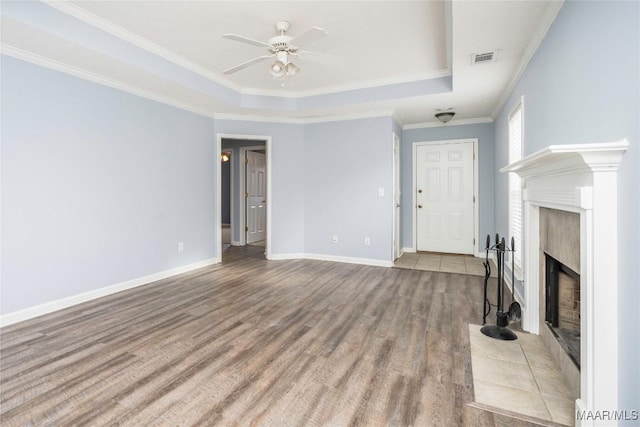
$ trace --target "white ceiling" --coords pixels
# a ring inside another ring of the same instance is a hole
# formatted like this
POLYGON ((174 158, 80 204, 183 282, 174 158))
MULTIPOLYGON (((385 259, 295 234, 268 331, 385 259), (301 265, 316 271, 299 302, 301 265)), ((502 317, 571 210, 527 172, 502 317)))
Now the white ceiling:
POLYGON ((42 22, 41 13, 2 6, 2 52, 208 115, 228 114, 309 119, 327 115, 390 111, 405 125, 435 121, 435 109, 453 107, 458 120, 489 120, 501 105, 505 94, 541 40, 562 3, 554 1, 334 1, 73 1, 38 5, 51 22, 42 22), (280 20, 291 21, 289 35, 295 36, 314 26, 326 29, 329 35, 304 48, 330 54, 337 58, 310 57, 293 61, 302 69, 299 74, 286 79, 284 87, 268 73, 269 60, 228 76, 221 74, 225 69, 266 53, 264 49, 221 38, 222 34, 234 33, 265 42, 276 34, 274 23, 280 20), (112 50, 101 38, 86 30, 87 25, 153 54, 170 66, 143 66, 144 55, 126 57, 126 49, 112 50), (278 108, 270 100, 319 96, 336 92, 339 100, 303 108, 278 108), (427 81, 452 75, 452 89, 407 93, 407 82, 427 81), (471 66, 471 54, 498 49, 497 62, 471 66), (242 97, 250 94, 270 96, 249 108, 242 102, 229 101, 235 96, 242 97), (176 66, 205 82, 181 78, 175 70, 176 66), (352 96, 355 89, 360 89, 359 96, 352 96), (73 26, 63 19, 74 19, 73 26))

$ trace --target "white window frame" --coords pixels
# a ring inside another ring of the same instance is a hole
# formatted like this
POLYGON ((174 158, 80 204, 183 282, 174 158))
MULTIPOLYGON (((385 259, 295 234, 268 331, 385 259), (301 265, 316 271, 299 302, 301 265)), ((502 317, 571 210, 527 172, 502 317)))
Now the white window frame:
MULTIPOLYGON (((524 226, 523 221, 522 180, 518 174, 511 172, 508 175, 508 240, 507 245, 510 245, 511 239, 514 236, 515 246, 515 254, 513 254, 515 261, 515 269, 514 273, 517 279, 523 281, 523 234, 524 226)), ((518 102, 510 112, 508 116, 508 163, 511 164, 523 158, 524 136, 524 97, 521 97, 518 102), (517 114, 519 115, 520 123, 519 129, 512 129, 518 123, 512 123, 517 114), (519 135, 519 141, 516 140, 519 135)))

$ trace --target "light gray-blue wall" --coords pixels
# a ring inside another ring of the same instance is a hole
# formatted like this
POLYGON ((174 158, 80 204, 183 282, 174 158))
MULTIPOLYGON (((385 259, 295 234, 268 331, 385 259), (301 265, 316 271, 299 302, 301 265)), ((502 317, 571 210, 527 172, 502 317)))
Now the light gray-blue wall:
POLYGON ((214 120, 4 56, 2 67, 1 191, 2 195, 2 298, 1 313, 7 313, 207 259, 216 257, 214 217, 215 199, 215 133, 214 120), (178 242, 184 242, 184 252, 178 253, 178 242))
POLYGON ((402 133, 402 156, 401 160, 402 182, 402 247, 413 247, 415 234, 413 228, 412 212, 413 208, 412 188, 413 182, 413 142, 419 142, 452 140, 474 138, 478 138, 478 176, 479 240, 476 246, 476 251, 483 251, 486 234, 495 234, 494 219, 494 128, 493 123, 480 123, 482 124, 459 125, 452 125, 414 129, 405 129, 402 133))
POLYGON ((217 257, 215 217, 215 188, 220 161, 214 153, 218 134, 271 136, 272 186, 272 254, 279 255, 306 253, 387 260, 391 257, 392 128, 399 130, 390 117, 301 125, 214 119, 204 117, 5 56, 2 60, 2 290, 1 313, 8 313, 197 262, 217 257), (317 225, 346 227, 337 246, 324 246, 329 237, 317 225), (336 203, 334 190, 340 192, 339 214, 327 219, 325 207, 336 203), (377 188, 385 188, 385 197, 377 197, 377 188), (364 236, 371 237, 371 246, 364 247, 364 236), (185 252, 177 251, 178 242, 184 242, 185 252), (342 152, 336 165, 335 152, 342 152))
POLYGON ((355 120, 311 124, 305 125, 304 188, 305 198, 304 211, 305 253, 391 261, 393 232, 392 209, 393 174, 392 117, 380 117, 355 120), (371 237, 371 246, 364 246, 364 237, 371 237), (384 196, 378 197, 378 188, 384 188, 384 196), (334 244, 331 240, 333 235, 338 235, 338 243, 334 244))
MULTIPOLYGON (((545 38, 495 121, 496 140, 495 165, 497 170, 507 164, 507 116, 520 97, 524 95, 524 155, 530 154, 549 145, 607 142, 627 138, 630 144, 619 171, 618 239, 620 291, 618 308, 611 307, 611 316, 618 316, 620 340, 618 353, 620 372, 620 409, 640 410, 640 269, 638 259, 640 243, 640 129, 640 2, 584 2, 568 1, 563 6, 545 38)), ((501 234, 507 233, 507 177, 496 171, 496 226, 501 234)))

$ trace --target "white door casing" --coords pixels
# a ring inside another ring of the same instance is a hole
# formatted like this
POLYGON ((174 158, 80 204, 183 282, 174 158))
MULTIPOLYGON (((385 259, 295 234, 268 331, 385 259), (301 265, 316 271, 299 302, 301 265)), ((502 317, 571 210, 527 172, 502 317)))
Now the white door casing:
POLYGON ((474 141, 454 141, 414 144, 415 203, 416 231, 416 250, 423 251, 468 254, 475 254, 475 226, 474 203, 475 192, 474 173, 474 141))
POLYGON ((401 256, 400 243, 400 220, 401 194, 400 171, 400 141, 397 135, 393 132, 393 137, 394 185, 393 199, 394 207, 394 223, 393 246, 393 256, 394 260, 401 256))
MULTIPOLYGON (((271 179, 272 168, 270 167, 271 163, 272 137, 268 135, 234 134, 229 133, 218 133, 216 138, 215 161, 217 165, 216 180, 216 204, 221 207, 221 169, 219 160, 222 149, 222 139, 245 140, 254 141, 262 146, 248 147, 241 147, 239 158, 244 159, 244 152, 253 149, 266 151, 266 192, 267 200, 271 199, 271 179)), ((271 211, 273 208, 273 203, 268 203, 266 211, 266 222, 265 255, 266 259, 272 259, 271 248, 272 240, 271 231, 271 211)), ((240 223, 240 245, 247 244, 244 239, 245 215, 243 214, 238 216, 240 223)), ((216 236, 216 245, 218 252, 218 262, 222 262, 222 243, 221 234, 219 231, 216 236)), ((240 181, 237 189, 244 189, 245 172, 244 163, 240 161, 240 169, 239 173, 240 181)), ((221 209, 215 209, 215 223, 217 230, 220 230, 221 224, 221 209)), ((240 212, 244 212, 246 198, 240 197, 240 212)), ((241 195, 232 193, 232 207, 233 205, 233 198, 241 195)))
POLYGON ((266 191, 266 154, 250 151, 246 151, 246 196, 247 200, 246 207, 246 239, 247 243, 254 243, 265 239, 266 235, 266 210, 267 206, 266 191))

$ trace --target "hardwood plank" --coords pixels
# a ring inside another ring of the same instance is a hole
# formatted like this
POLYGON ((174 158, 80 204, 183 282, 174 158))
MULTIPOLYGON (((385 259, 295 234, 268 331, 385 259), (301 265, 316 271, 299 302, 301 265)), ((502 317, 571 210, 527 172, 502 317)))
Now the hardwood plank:
POLYGON ((474 276, 387 268, 307 260, 265 261, 261 247, 231 248, 225 254, 223 263, 88 302, 0 330, 0 424, 5 425, 189 425, 316 426, 335 425, 454 426, 476 422, 492 426, 497 419, 466 407, 473 399, 468 323, 480 323, 482 311, 482 278, 474 276))

